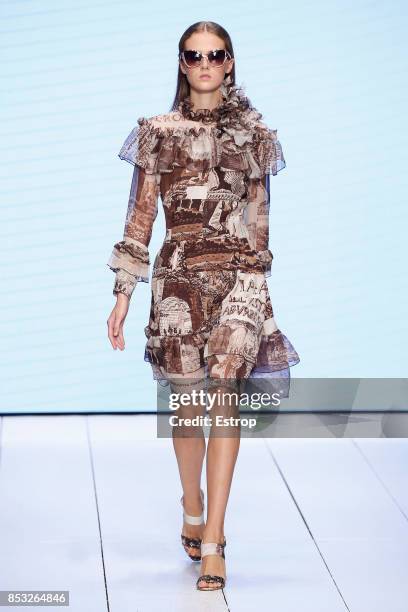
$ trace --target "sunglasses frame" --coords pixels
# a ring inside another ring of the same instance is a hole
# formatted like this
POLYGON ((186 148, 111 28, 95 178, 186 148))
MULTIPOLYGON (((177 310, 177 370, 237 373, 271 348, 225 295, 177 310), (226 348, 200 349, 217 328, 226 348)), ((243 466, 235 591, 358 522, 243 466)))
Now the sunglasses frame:
POLYGON ((228 61, 232 58, 231 54, 225 49, 215 49, 211 50, 208 54, 205 54, 200 51, 193 49, 183 50, 183 51, 179 53, 179 59, 183 60, 184 63, 187 68, 192 69, 200 67, 202 63, 203 58, 206 57, 210 67, 221 68, 228 61), (189 66, 187 63, 184 55, 185 51, 192 51, 201 55, 200 60, 197 66, 189 66), (214 66, 210 61, 208 57, 210 53, 212 53, 215 51, 225 51, 225 58, 222 64, 214 66))

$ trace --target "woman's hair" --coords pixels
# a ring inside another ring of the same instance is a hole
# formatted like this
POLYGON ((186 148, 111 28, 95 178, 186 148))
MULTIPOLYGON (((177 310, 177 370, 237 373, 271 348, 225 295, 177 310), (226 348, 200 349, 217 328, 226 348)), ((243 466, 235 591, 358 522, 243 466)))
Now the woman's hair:
MULTIPOLYGON (((225 48, 229 53, 232 59, 234 56, 232 42, 228 32, 220 25, 211 21, 201 21, 193 24, 186 29, 180 39, 178 47, 180 53, 184 50, 184 46, 186 41, 193 33, 205 31, 211 32, 221 38, 225 44, 225 48)), ((179 103, 187 97, 190 93, 190 86, 187 79, 187 76, 181 71, 180 64, 178 64, 178 71, 176 91, 175 97, 170 111, 173 111, 177 109, 179 103)), ((229 74, 231 78, 231 84, 235 86, 235 61, 231 71, 229 74)))

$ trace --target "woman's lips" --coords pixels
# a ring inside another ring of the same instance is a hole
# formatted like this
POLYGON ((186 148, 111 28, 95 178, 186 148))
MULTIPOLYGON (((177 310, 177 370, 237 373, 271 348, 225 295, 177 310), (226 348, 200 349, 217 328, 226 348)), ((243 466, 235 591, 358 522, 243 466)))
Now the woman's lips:
POLYGON ((203 79, 211 79, 210 75, 202 75, 198 78, 203 79))

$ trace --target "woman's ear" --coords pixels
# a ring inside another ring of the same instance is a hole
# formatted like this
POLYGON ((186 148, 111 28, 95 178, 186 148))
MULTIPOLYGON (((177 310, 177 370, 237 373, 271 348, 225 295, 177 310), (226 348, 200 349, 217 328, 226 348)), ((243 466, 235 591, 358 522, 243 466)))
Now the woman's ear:
POLYGON ((226 62, 227 68, 227 70, 225 74, 225 79, 229 74, 230 76, 231 70, 232 72, 234 61, 234 57, 226 62))

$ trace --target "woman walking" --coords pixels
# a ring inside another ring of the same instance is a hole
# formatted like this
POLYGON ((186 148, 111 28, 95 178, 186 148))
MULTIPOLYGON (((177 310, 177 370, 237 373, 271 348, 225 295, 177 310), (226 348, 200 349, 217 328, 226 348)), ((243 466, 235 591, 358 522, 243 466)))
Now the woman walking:
MULTIPOLYGON (((151 364, 154 380, 180 389, 185 384, 210 378, 214 389, 228 387, 231 382, 258 376, 288 376, 290 367, 300 361, 295 349, 276 324, 266 279, 271 273, 272 254, 269 248, 269 179, 286 165, 276 130, 269 129, 240 87, 235 86, 235 61, 231 40, 224 28, 213 22, 198 22, 187 29, 179 41, 177 89, 171 112, 147 118, 141 116, 119 151, 119 157, 134 165, 123 239, 115 244, 107 265, 116 273, 113 292, 117 300, 108 322, 108 334, 113 348, 125 349, 123 327, 136 281, 149 282, 150 268, 149 246, 160 194, 165 213, 166 236, 153 264, 150 317, 144 330, 147 340, 143 359, 151 364)), ((190 438, 183 430, 173 431, 173 440, 183 492, 183 513, 182 544, 191 559, 201 561, 201 573, 196 586, 201 590, 221 589, 226 583, 224 520, 240 439, 239 426, 229 428, 229 436, 212 435, 218 429, 212 426, 207 449, 207 518, 204 522, 204 494, 200 483, 206 447, 202 428, 192 428, 190 438)), ((184 407, 178 416, 197 414, 192 407, 184 407)), ((225 414, 225 407, 217 404, 213 412, 225 414)), ((226 410, 229 416, 237 411, 236 405, 226 410)))

